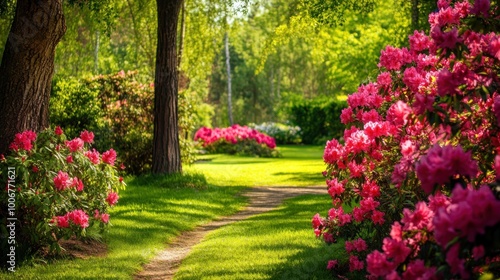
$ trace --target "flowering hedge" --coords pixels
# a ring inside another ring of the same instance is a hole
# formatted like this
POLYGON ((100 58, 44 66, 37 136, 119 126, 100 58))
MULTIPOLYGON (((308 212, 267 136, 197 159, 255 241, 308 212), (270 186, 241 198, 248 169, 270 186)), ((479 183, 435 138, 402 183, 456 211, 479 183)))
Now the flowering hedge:
POLYGON ((226 153, 233 154, 252 155, 266 157, 275 157, 280 155, 276 149, 275 151, 276 144, 274 138, 250 128, 246 126, 235 125, 225 128, 217 128, 213 129, 205 127, 201 128, 195 133, 194 140, 200 142, 205 150, 211 153, 226 153))
POLYGON ((17 252, 16 257, 21 258, 37 253, 46 247, 50 252, 60 252, 58 241, 63 238, 67 239, 71 237, 82 238, 86 236, 86 231, 94 226, 104 230, 111 220, 107 210, 118 202, 118 189, 124 187, 123 179, 117 175, 116 160, 116 153, 112 148, 102 154, 91 148, 94 138, 93 132, 83 131, 78 138, 67 140, 61 128, 57 126, 56 130, 46 130, 38 134, 28 131, 17 134, 10 146, 11 152, 8 156, 0 155, 0 178, 6 187, 0 194, 2 222, 0 226, 2 233, 7 232, 10 238, 6 238, 3 234, 1 240, 2 252, 7 252, 7 248, 15 247, 17 252))
POLYGON ((496 2, 477 0, 473 2, 439 0, 439 11, 428 16, 431 25, 430 36, 416 30, 409 38, 409 49, 388 46, 381 53, 379 68, 382 70, 376 82, 360 86, 357 92, 348 97, 348 107, 342 111, 341 120, 347 126, 342 143, 335 139, 327 142, 323 158, 328 167, 324 174, 334 206, 325 218, 315 215, 312 222, 315 233, 329 243, 341 238, 346 239, 345 248, 349 255, 348 264, 333 260, 327 266, 337 274, 348 269, 353 274, 367 274, 370 279, 425 279, 476 278, 480 275, 500 277, 500 251, 500 190, 500 97, 498 89, 500 82, 500 37, 497 33, 500 13, 496 2))

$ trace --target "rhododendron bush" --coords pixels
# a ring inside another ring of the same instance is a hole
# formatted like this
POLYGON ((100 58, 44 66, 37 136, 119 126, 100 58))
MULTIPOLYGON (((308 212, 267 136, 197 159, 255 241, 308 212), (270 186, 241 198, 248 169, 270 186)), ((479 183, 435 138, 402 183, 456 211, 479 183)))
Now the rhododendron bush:
POLYGON ((46 130, 38 134, 31 131, 25 131, 16 135, 14 140, 10 145, 10 155, 0 155, 0 178, 5 187, 0 195, 3 205, 0 209, 2 220, 1 228, 2 234, 2 252, 11 246, 17 246, 17 257, 25 256, 37 253, 43 248, 55 253, 60 251, 59 240, 74 237, 78 239, 86 236, 87 230, 94 227, 98 230, 104 230, 110 222, 109 208, 118 202, 118 189, 125 187, 122 178, 118 176, 116 159, 117 155, 113 149, 101 153, 91 147, 95 137, 92 132, 84 131, 76 138, 68 140, 60 127, 53 130, 46 130), (15 244, 8 242, 3 233, 11 231, 6 228, 8 218, 15 219, 15 244))
POLYGON ((333 204, 326 217, 316 214, 312 221, 315 234, 330 243, 342 238, 349 257, 348 264, 333 259, 327 266, 337 274, 347 270, 354 274, 367 274, 370 279, 461 279, 476 278, 480 275, 500 277, 500 97, 498 87, 500 83, 500 36, 497 31, 500 24, 500 11, 496 3, 487 0, 465 1, 453 1, 439 0, 439 10, 429 16, 431 28, 429 35, 416 31, 409 38, 409 48, 386 47, 381 53, 379 66, 381 70, 376 82, 360 86, 357 92, 348 97, 348 107, 342 111, 341 120, 347 127, 342 140, 333 139, 326 144, 323 158, 328 167, 324 173, 333 204))
POLYGON ((194 140, 200 142, 205 150, 211 153, 226 153, 233 154, 250 155, 266 157, 276 157, 280 155, 276 149, 275 151, 276 144, 274 138, 246 126, 235 125, 225 128, 217 128, 213 129, 205 127, 200 128, 195 134, 194 140))

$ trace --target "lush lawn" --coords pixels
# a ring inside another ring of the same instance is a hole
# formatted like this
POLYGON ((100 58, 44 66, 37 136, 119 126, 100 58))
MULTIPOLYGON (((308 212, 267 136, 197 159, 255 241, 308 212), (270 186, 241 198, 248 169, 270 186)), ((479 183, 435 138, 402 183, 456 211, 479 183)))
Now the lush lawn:
MULTIPOLYGON (((220 155, 205 155, 199 163, 184 167, 188 174, 203 173, 206 177, 208 184, 199 176, 183 177, 178 178, 150 176, 127 179, 127 189, 121 192, 119 204, 111 210, 112 227, 106 236, 109 251, 106 257, 83 259, 49 261, 48 266, 43 260, 32 266, 23 266, 14 273, 0 272, 0 279, 131 279, 133 275, 171 240, 180 233, 224 215, 235 213, 245 205, 246 200, 238 194, 247 186, 302 186, 325 185, 321 173, 324 169, 322 158, 323 148, 318 146, 286 146, 280 148, 283 158, 269 159, 220 155), (209 187, 199 189, 200 185, 209 187)), ((253 217, 247 221, 223 228, 212 235, 198 248, 205 248, 207 256, 198 256, 200 249, 190 256, 181 270, 179 277, 183 278, 199 279, 199 265, 205 265, 215 255, 222 254, 206 273, 226 279, 233 277, 251 279, 300 275, 305 275, 316 269, 320 279, 324 276, 324 266, 333 249, 314 239, 310 223, 313 214, 328 209, 330 202, 326 196, 308 196, 292 200, 279 210, 253 217), (221 252, 211 249, 223 247, 216 244, 222 244, 232 250, 221 252), (261 259, 259 263, 248 262, 248 258, 261 259), (233 254, 240 257, 229 258, 233 254)))
POLYGON ((207 155, 201 156, 199 161, 193 165, 185 168, 188 170, 192 170, 203 173, 211 184, 221 186, 301 186, 324 185, 325 181, 321 174, 325 169, 325 165, 322 159, 324 147, 320 146, 280 146, 279 149, 283 156, 282 158, 271 158, 239 157, 219 154, 217 155, 207 155))
POLYGON ((331 198, 327 195, 305 195, 288 200, 283 206, 275 210, 252 217, 244 221, 223 227, 209 234, 201 244, 197 245, 183 263, 175 278, 176 280, 197 279, 332 279, 332 275, 326 269, 327 260, 339 258, 341 244, 327 245, 322 241, 315 239, 311 224, 311 218, 317 212, 323 212, 331 206, 331 198))
MULTIPOLYGON (((22 267, 15 273, 0 273, 0 279, 128 279, 159 251, 165 247, 167 242, 180 233, 193 228, 197 225, 205 223, 219 216, 232 214, 241 208, 246 202, 242 197, 235 195, 242 190, 237 187, 222 187, 214 186, 201 190, 193 188, 177 188, 178 183, 163 177, 155 177, 149 176, 129 180, 127 189, 120 193, 121 197, 118 204, 111 212, 111 218, 112 226, 107 237, 109 252, 106 258, 92 258, 85 260, 59 260, 49 265, 42 264, 34 267, 22 267)), ((197 177, 189 179, 196 181, 197 177)))

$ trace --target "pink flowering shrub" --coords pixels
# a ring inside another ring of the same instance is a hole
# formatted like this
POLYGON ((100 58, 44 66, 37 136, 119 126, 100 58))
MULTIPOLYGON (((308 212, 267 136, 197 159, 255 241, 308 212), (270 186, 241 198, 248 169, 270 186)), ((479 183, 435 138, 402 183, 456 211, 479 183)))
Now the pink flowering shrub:
POLYGON ((58 241, 63 238, 67 239, 71 237, 84 238, 89 228, 95 227, 103 231, 110 222, 108 211, 118 200, 117 190, 125 186, 122 179, 117 175, 116 160, 116 152, 112 149, 101 154, 90 146, 94 140, 94 133, 84 130, 79 137, 68 140, 59 126, 53 130, 46 130, 38 134, 28 131, 17 134, 10 147, 11 151, 9 155, 0 155, 0 179, 5 187, 0 193, 2 222, 0 226, 2 232, 11 232, 6 227, 8 218, 15 218, 15 244, 11 243, 3 236, 1 240, 2 251, 6 253, 11 246, 16 246, 17 257, 28 256, 46 248, 51 252, 60 252, 60 247, 58 241))
POLYGON ((195 134, 194 139, 195 141, 199 141, 205 150, 212 153, 222 153, 235 154, 250 155, 266 157, 276 157, 280 155, 275 148, 276 146, 275 139, 254 129, 244 126, 235 125, 225 128, 217 128, 213 129, 205 127, 200 128, 195 134))
POLYGON ((335 262, 339 272, 347 266, 352 273, 367 274, 370 279, 425 279, 476 278, 483 273, 500 277, 500 245, 498 241, 500 234, 500 190, 500 156, 500 116, 500 36, 498 31, 500 11, 496 3, 487 0, 465 1, 453 1, 439 0, 439 10, 428 17, 431 27, 429 35, 416 31, 409 38, 409 48, 388 47, 381 52, 379 67, 381 71, 376 82, 360 86, 357 92, 348 97, 348 107, 341 113, 341 121, 347 126, 342 139, 333 139, 327 142, 323 158, 328 167, 324 173, 333 204, 326 217, 315 215, 312 222, 315 234, 329 243, 344 238, 350 263, 335 262), (352 243, 362 238, 367 244, 358 250, 352 243))

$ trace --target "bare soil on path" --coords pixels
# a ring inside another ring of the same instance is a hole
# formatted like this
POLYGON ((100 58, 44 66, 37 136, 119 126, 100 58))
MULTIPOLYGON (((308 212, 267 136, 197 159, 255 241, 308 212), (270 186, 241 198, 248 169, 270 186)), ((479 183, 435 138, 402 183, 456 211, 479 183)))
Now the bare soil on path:
POLYGON ((282 204, 284 199, 306 194, 327 194, 325 186, 314 187, 301 188, 295 187, 262 187, 250 188, 242 194, 249 198, 249 205, 241 211, 231 215, 198 227, 191 231, 185 232, 179 236, 149 263, 144 266, 143 270, 138 273, 134 278, 139 280, 148 279, 172 279, 177 271, 182 261, 189 253, 192 247, 200 242, 206 234, 223 226, 249 218, 251 216, 263 213, 271 210, 282 204))

